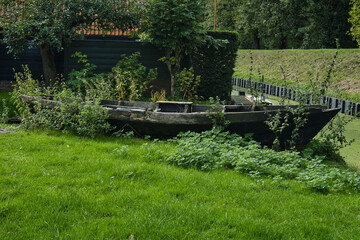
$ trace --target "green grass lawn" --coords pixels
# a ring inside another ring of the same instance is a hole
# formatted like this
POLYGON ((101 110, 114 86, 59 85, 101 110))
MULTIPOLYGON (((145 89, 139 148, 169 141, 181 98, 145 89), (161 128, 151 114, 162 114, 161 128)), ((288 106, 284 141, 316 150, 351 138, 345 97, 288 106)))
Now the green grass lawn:
POLYGON ((360 195, 331 194, 324 195, 307 190, 302 184, 291 181, 276 182, 272 180, 257 181, 232 171, 222 170, 207 172, 180 168, 163 163, 157 149, 170 153, 173 149, 172 145, 165 143, 150 144, 151 142, 137 139, 107 138, 88 139, 46 131, 25 132, 21 131, 0 136, 0 239, 171 239, 357 239, 360 234, 360 195))
POLYGON ((344 148, 340 150, 340 153, 344 158, 348 165, 357 168, 360 173, 360 118, 358 118, 346 125, 346 129, 345 136, 349 139, 355 139, 355 142, 349 146, 344 148))

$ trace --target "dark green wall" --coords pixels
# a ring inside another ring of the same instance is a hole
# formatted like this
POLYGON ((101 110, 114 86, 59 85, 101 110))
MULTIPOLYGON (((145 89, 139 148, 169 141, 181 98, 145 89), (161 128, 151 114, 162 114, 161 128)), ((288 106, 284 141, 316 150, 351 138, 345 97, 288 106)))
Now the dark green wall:
MULTIPOLYGON (((41 80, 43 73, 42 66, 42 62, 39 48, 30 48, 26 49, 24 53, 15 58, 13 54, 7 54, 8 49, 5 44, 0 44, 0 90, 5 90, 9 88, 12 81, 14 81, 14 71, 17 72, 22 71, 22 65, 28 65, 34 77, 41 80)), ((63 73, 64 67, 64 58, 63 53, 56 53, 56 63, 59 73, 63 73)))
POLYGON ((83 40, 81 41, 73 41, 70 46, 65 49, 65 75, 69 73, 73 69, 77 69, 81 68, 76 59, 70 57, 76 52, 79 51, 87 55, 89 62, 95 64, 97 67, 97 73, 108 72, 112 69, 121 58, 123 54, 129 55, 135 52, 141 52, 140 62, 145 66, 149 68, 158 68, 158 80, 152 85, 156 85, 155 90, 159 90, 162 88, 169 90, 170 86, 169 73, 165 63, 158 61, 158 59, 164 57, 164 52, 161 50, 148 43, 136 41, 114 40, 83 40))
MULTIPOLYGON (((66 47, 64 51, 56 54, 57 73, 64 73, 65 77, 73 69, 78 69, 83 67, 77 63, 77 60, 71 57, 77 50, 87 55, 89 61, 97 66, 97 73, 104 72, 109 72, 121 58, 122 54, 130 54, 139 51, 141 54, 140 62, 145 66, 149 68, 158 68, 158 80, 152 84, 156 86, 154 90, 156 91, 162 88, 169 90, 170 86, 170 76, 165 64, 157 60, 165 55, 163 51, 150 44, 133 40, 111 40, 104 38, 100 39, 94 40, 85 40, 73 41, 70 46, 66 47)), ((23 64, 27 64, 32 72, 35 78, 41 79, 42 71, 42 66, 39 48, 27 49, 23 55, 19 56, 19 59, 15 59, 12 54, 8 55, 7 52, 6 45, 0 43, 0 88, 14 79, 14 71, 21 71, 23 64)))

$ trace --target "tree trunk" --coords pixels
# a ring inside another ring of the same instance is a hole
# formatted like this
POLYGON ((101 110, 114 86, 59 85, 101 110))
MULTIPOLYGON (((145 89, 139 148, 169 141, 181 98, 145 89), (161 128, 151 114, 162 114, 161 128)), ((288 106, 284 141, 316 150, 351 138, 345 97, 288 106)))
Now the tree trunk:
POLYGON ((180 66, 182 55, 182 49, 180 48, 178 48, 176 52, 174 57, 171 56, 171 52, 170 49, 166 49, 165 52, 165 61, 168 69, 170 73, 170 78, 171 82, 170 88, 171 86, 171 97, 174 98, 175 96, 175 89, 176 85, 175 78, 175 74, 179 72, 181 66, 180 66))
POLYGON ((50 84, 55 82, 56 78, 56 72, 55 57, 51 47, 48 43, 45 43, 40 45, 40 51, 42 59, 42 63, 45 83, 45 85, 49 86, 50 84))

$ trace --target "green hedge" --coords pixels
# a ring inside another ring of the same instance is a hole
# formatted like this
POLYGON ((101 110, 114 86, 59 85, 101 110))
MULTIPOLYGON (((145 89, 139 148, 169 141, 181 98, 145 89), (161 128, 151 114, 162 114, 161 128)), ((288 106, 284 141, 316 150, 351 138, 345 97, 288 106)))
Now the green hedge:
POLYGON ((198 90, 198 95, 203 97, 206 99, 217 96, 224 100, 230 100, 232 87, 232 77, 234 72, 235 62, 240 41, 239 40, 239 36, 237 32, 223 31, 208 31, 208 35, 216 39, 228 40, 228 43, 216 48, 213 43, 211 44, 207 43, 200 47, 196 53, 192 54, 191 60, 196 74, 201 76, 201 81, 198 90))

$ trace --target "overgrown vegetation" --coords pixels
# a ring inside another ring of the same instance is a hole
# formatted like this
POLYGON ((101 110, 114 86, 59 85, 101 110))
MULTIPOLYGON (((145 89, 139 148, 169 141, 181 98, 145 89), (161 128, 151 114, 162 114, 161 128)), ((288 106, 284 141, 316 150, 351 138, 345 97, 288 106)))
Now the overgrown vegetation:
POLYGON ((192 67, 188 70, 185 68, 179 73, 175 76, 177 82, 180 95, 181 98, 184 99, 191 100, 197 98, 197 90, 201 81, 201 76, 195 76, 194 74, 194 70, 192 67))
POLYGON ((25 65, 24 72, 15 74, 16 82, 12 94, 12 98, 18 110, 22 126, 28 129, 42 128, 55 129, 72 132, 82 136, 93 137, 97 135, 105 133, 110 130, 110 125, 106 122, 107 114, 106 110, 100 106, 100 99, 84 97, 79 93, 75 93, 68 89, 64 83, 46 87, 42 86, 40 82, 34 79, 29 69, 25 65), (53 104, 44 104, 42 98, 54 100, 53 104), (31 101, 24 101, 21 96, 28 96, 31 101))
POLYGON ((226 132, 213 130, 200 133, 195 133, 189 132, 181 135, 176 139, 171 141, 177 142, 177 149, 167 159, 168 162, 187 168, 195 168, 206 171, 225 168, 234 170, 240 173, 244 173, 257 179, 262 179, 268 177, 275 180, 290 179, 294 179, 305 184, 312 189, 325 193, 341 191, 360 192, 360 178, 357 173, 351 171, 329 166, 323 163, 323 157, 309 155, 307 149, 302 153, 294 151, 284 151, 278 152, 265 147, 261 147, 258 143, 244 139, 237 135, 232 135, 226 132))
POLYGON ((76 70, 72 70, 69 74, 67 83, 73 91, 81 93, 81 94, 90 98, 95 98, 111 100, 112 99, 133 101, 138 100, 142 97, 144 92, 148 89, 149 84, 157 78, 157 69, 148 69, 139 62, 140 54, 138 51, 129 56, 123 55, 121 60, 112 69, 110 73, 106 73, 96 74, 96 65, 89 63, 86 56, 80 52, 78 52, 73 55, 74 58, 78 58, 78 63, 82 64, 83 68, 76 70))
MULTIPOLYGON (((110 74, 94 74, 96 66, 88 62, 86 56, 78 52, 74 56, 79 58, 79 62, 84 64, 84 68, 79 70, 73 70, 70 74, 70 78, 67 85, 62 80, 49 86, 44 86, 38 81, 33 78, 31 73, 26 65, 23 72, 15 74, 16 83, 12 94, 12 98, 17 107, 22 126, 28 129, 40 128, 55 129, 66 131, 70 131, 81 136, 94 137, 100 134, 108 133, 111 129, 110 125, 106 120, 108 116, 107 111, 100 105, 100 101, 105 99, 136 100, 140 98, 150 82, 156 77, 156 69, 147 70, 143 65, 138 62, 139 53, 135 53, 128 57, 124 57, 112 70, 110 74), (45 103, 42 99, 47 99, 53 101, 45 103), (30 99, 25 100, 22 96, 26 96, 30 99)), ((5 118, 5 111, 1 119, 5 118)))

